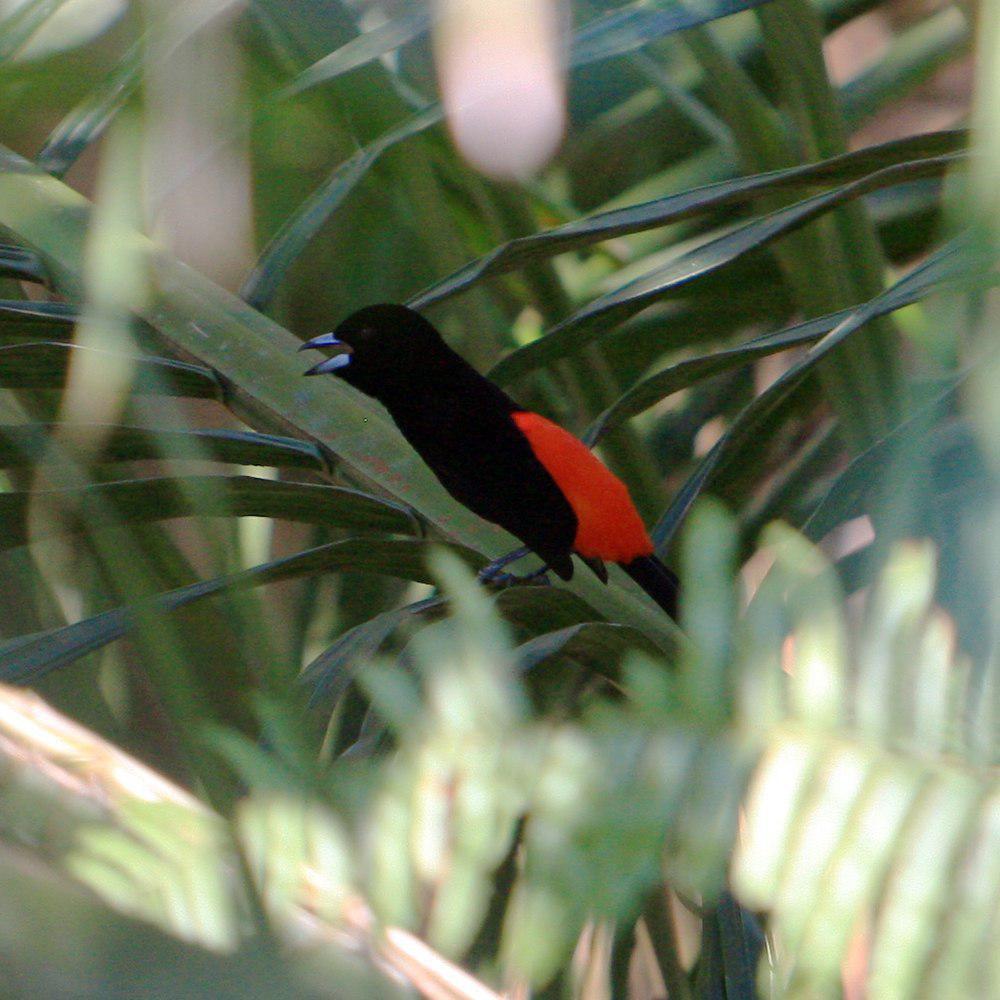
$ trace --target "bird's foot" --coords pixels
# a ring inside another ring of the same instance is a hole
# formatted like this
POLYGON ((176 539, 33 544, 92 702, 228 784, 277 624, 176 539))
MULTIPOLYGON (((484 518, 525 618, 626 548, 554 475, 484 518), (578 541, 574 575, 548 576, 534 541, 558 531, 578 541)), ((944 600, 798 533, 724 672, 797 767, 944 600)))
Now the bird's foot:
POLYGON ((538 583, 545 585, 550 584, 547 575, 548 567, 544 566, 526 575, 521 575, 505 572, 505 567, 530 554, 532 550, 527 547, 523 547, 513 551, 489 564, 478 572, 478 581, 484 585, 495 587, 504 587, 521 584, 538 583))
POLYGON ((517 585, 537 584, 547 586, 551 584, 548 575, 548 567, 543 567, 529 574, 521 575, 506 572, 497 572, 486 577, 479 575, 480 582, 487 586, 495 588, 504 588, 517 585))

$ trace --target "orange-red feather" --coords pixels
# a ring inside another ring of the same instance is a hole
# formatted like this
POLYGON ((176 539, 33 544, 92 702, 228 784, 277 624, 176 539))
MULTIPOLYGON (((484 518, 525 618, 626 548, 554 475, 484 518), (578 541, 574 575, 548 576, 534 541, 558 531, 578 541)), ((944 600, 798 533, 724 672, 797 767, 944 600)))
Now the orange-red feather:
POLYGON ((624 564, 653 552, 653 545, 624 484, 578 439, 556 424, 537 414, 518 410, 512 414, 514 422, 527 439, 535 455, 548 471, 569 502, 579 522, 573 548, 583 556, 624 564))

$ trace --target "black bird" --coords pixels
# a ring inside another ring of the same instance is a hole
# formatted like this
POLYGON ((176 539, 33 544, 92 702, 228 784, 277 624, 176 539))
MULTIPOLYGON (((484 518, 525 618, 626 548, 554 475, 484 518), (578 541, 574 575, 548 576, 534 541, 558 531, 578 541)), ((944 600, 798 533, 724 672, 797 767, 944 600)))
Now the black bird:
POLYGON ((548 419, 524 409, 448 346, 431 323, 403 305, 383 304, 365 307, 344 320, 335 330, 304 343, 301 348, 332 348, 337 353, 306 371, 307 375, 333 373, 384 405, 405 437, 453 497, 482 518, 497 524, 524 542, 559 576, 567 581, 573 574, 571 555, 576 552, 606 582, 605 560, 618 563, 672 618, 677 616, 678 579, 654 554, 653 545, 624 484, 579 439, 548 419))

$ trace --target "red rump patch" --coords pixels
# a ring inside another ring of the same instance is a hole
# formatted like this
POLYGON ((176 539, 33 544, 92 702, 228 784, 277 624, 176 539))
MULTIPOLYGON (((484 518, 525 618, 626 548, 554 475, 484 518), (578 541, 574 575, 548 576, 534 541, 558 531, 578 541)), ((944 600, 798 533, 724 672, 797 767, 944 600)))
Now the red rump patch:
POLYGON ((582 555, 610 562, 627 563, 638 557, 652 554, 653 546, 625 485, 578 439, 558 425, 535 413, 519 411, 512 414, 512 419, 528 440, 535 455, 551 475, 569 502, 577 517, 578 527, 573 549, 582 555))

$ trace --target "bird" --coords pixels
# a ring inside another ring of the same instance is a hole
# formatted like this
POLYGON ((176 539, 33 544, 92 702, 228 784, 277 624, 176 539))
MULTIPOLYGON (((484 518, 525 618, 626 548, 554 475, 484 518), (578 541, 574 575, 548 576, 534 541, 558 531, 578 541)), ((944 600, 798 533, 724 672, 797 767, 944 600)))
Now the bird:
MULTIPOLYGON (((332 349, 334 353, 305 372, 308 376, 332 374, 384 405, 403 436, 457 502, 518 538, 564 581, 573 578, 572 554, 576 554, 606 584, 606 562, 617 563, 670 617, 677 619, 679 579, 654 553, 654 546, 625 484, 581 441, 558 424, 518 404, 447 344, 437 329, 419 313, 401 304, 384 303, 367 306, 346 317, 334 330, 304 342, 299 349, 332 349)), ((504 565, 527 553, 522 548, 487 567, 480 579, 492 579, 504 565)))

